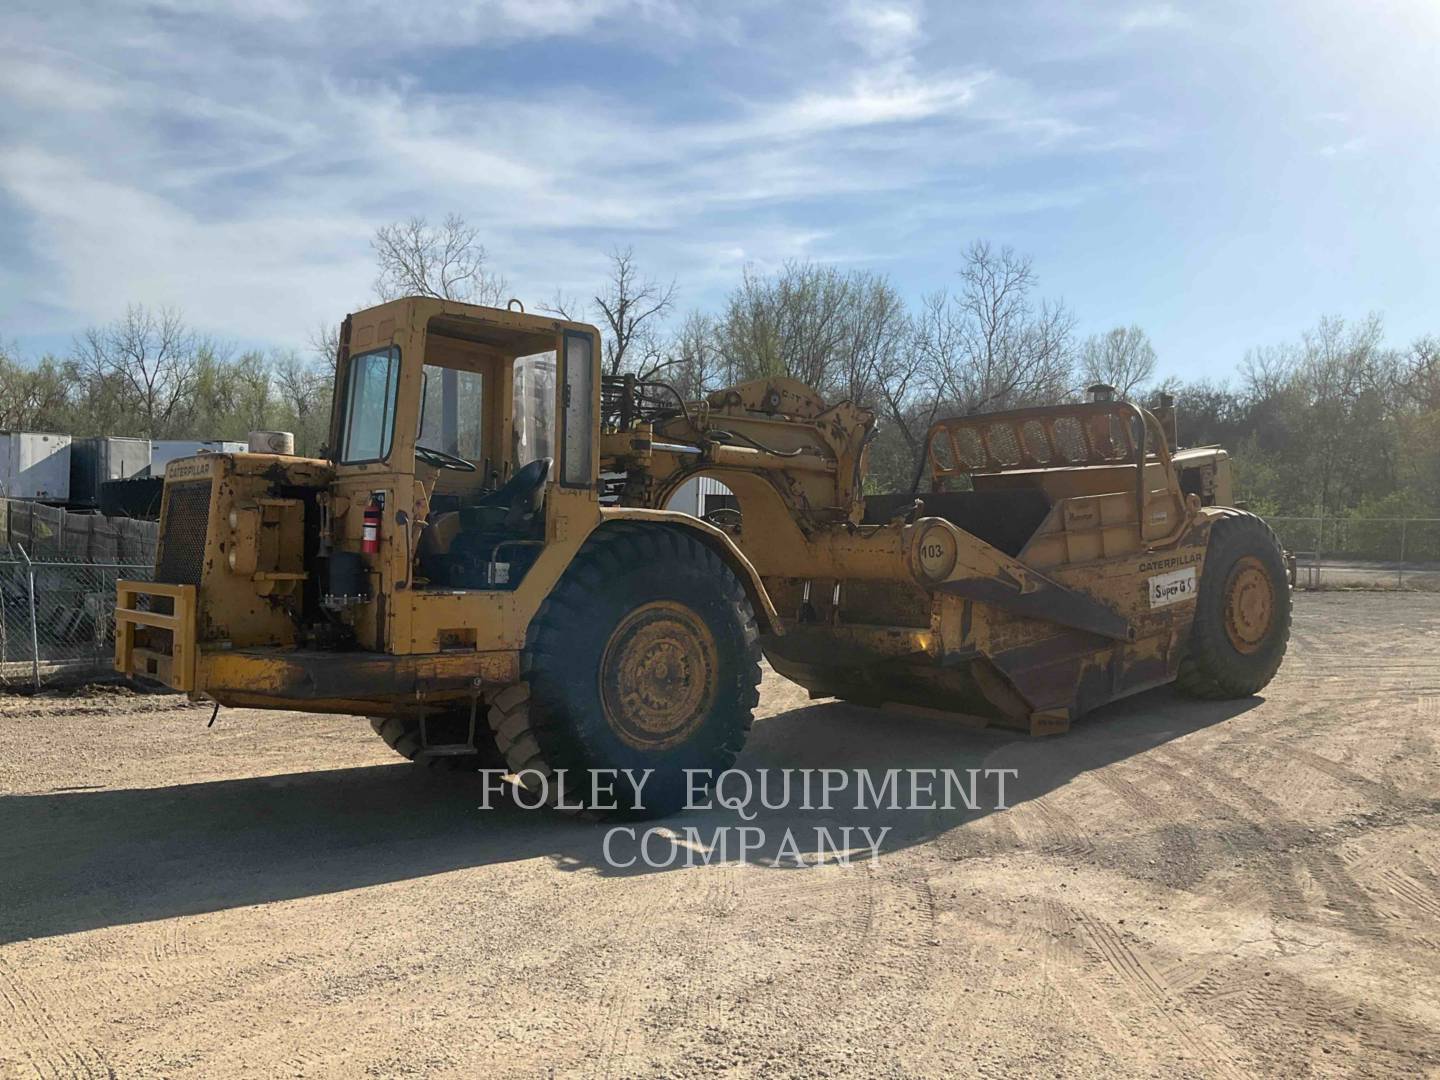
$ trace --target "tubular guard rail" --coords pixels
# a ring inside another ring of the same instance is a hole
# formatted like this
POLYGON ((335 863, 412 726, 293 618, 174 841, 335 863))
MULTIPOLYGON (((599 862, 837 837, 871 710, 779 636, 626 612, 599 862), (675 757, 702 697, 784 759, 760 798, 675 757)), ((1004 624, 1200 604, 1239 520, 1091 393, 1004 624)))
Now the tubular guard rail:
POLYGON ((125 580, 117 582, 117 600, 115 612, 115 668, 123 675, 137 675, 160 680, 177 690, 187 692, 194 689, 196 653, 196 586, 125 580), (136 646, 136 630, 141 627, 169 632, 169 653, 158 649, 136 646), (170 614, 156 610, 156 598, 168 598, 172 601, 170 614), (141 596, 149 598, 148 610, 140 608, 136 602, 141 596))
POLYGON ((1001 472, 1018 469, 1135 464, 1157 450, 1168 459, 1157 421, 1149 413, 1128 402, 1100 402, 1007 411, 936 420, 927 435, 928 453, 934 479, 984 472, 1001 472))
POLYGON ((1143 523, 1146 503, 1145 470, 1146 460, 1157 460, 1168 468, 1170 452, 1158 420, 1150 413, 1129 402, 1114 401, 1031 408, 936 420, 927 434, 927 453, 936 489, 949 477, 1030 469, 1094 466, 1132 465, 1136 469, 1135 496, 1139 521, 1143 523))

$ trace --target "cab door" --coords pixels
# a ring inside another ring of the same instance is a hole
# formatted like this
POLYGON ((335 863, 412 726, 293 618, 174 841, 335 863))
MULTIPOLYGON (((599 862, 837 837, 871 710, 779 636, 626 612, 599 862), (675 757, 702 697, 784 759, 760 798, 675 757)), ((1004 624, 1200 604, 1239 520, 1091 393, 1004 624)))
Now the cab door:
POLYGON ((371 309, 348 318, 342 328, 332 418, 331 454, 336 474, 330 508, 332 550, 360 556, 369 600, 347 606, 341 614, 354 628, 358 646, 380 652, 390 651, 391 598, 409 578, 404 524, 414 497, 414 423, 402 419, 418 415, 418 358, 423 356, 423 331, 414 326, 410 305, 402 301, 371 309), (379 506, 378 534, 373 545, 365 542, 366 510, 379 506))

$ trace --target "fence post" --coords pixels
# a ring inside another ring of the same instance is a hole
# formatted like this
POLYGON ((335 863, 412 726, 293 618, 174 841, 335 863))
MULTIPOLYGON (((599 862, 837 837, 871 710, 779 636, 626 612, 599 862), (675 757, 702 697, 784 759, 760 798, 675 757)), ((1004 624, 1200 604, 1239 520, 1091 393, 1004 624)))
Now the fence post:
POLYGON ((1408 523, 1408 519, 1401 519, 1401 526, 1400 551, 1399 564, 1397 570, 1397 587, 1403 587, 1403 580, 1404 566, 1406 554, 1406 534, 1408 523))
POLYGON ((39 652, 38 645, 38 625, 36 605, 34 566, 23 545, 16 545, 26 564, 27 570, 27 592, 30 620, 30 633, 32 652, 32 679, 34 689, 38 691, 40 687, 39 652))

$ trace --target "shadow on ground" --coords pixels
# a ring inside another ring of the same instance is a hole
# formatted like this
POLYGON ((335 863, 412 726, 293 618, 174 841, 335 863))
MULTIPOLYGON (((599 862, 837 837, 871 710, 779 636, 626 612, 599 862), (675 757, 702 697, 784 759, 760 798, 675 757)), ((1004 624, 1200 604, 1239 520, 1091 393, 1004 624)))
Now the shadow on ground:
MULTIPOLYGON (((605 827, 505 804, 481 811, 475 776, 436 776, 401 763, 145 789, 81 790, 0 798, 0 943, 321 894, 491 864, 549 856, 562 868, 612 874, 659 872, 641 862, 618 869, 604 859, 605 827)), ((1016 769, 1004 792, 1010 806, 1044 795, 1077 776, 1228 719, 1255 706, 1260 699, 1211 703, 1184 700, 1166 688, 1101 709, 1061 738, 1037 740, 1000 733, 964 731, 938 721, 885 714, 836 702, 811 705, 759 720, 738 769, 865 769, 878 787, 888 769, 1016 769)), ((751 823, 722 808, 687 812, 663 823, 672 829, 751 825, 765 829, 772 850, 786 829, 809 836, 816 826, 890 827, 880 850, 890 851, 926 841, 995 810, 996 787, 981 785, 977 810, 856 810, 853 789, 830 810, 762 809, 751 823)), ((751 859, 769 861, 764 847, 751 859)))

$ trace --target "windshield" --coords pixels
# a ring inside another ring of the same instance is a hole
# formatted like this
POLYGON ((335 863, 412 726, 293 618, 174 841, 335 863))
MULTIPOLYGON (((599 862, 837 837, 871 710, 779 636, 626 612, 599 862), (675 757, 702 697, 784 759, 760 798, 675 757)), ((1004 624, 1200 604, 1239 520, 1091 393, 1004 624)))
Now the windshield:
POLYGON ((396 396, 400 366, 398 347, 391 346, 354 357, 350 362, 345 410, 345 420, 340 449, 340 462, 346 464, 379 461, 388 457, 393 443, 396 396))
POLYGON ((423 369, 423 395, 416 444, 476 463, 481 462, 485 452, 483 439, 484 375, 478 372, 427 364, 423 369))

